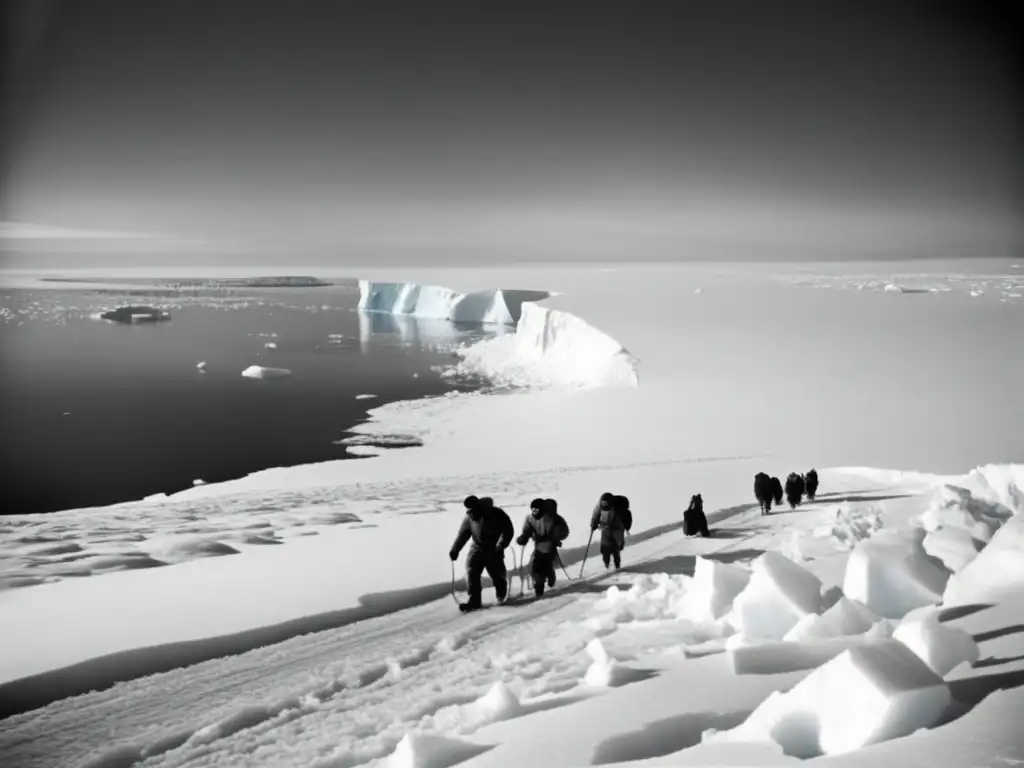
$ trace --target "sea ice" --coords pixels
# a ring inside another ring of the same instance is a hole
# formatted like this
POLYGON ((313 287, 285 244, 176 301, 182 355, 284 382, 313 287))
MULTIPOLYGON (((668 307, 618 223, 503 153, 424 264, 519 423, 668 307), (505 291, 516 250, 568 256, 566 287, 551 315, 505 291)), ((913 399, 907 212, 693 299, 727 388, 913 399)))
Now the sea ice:
POLYGON ((617 662, 609 656, 600 639, 595 638, 588 643, 586 650, 593 660, 586 672, 584 678, 585 684, 597 687, 607 687, 614 684, 616 676, 617 662))
POLYGON ((959 572, 950 578, 943 595, 943 603, 947 605, 969 604, 973 603, 986 604, 995 603, 1008 596, 1024 592, 1024 515, 1018 514, 1003 526, 979 554, 959 572))
POLYGON ((892 637, 894 627, 891 621, 883 619, 874 624, 864 633, 853 635, 811 638, 805 640, 742 644, 726 649, 735 675, 775 674, 816 668, 852 647, 892 637))
POLYGON ((751 572, 737 565, 723 563, 698 556, 696 559, 694 575, 685 593, 678 603, 677 616, 696 622, 707 622, 719 620, 730 610, 736 597, 744 590, 751 578, 751 572))
POLYGON ((703 741, 777 742, 788 755, 802 758, 849 752, 871 744, 907 735, 932 725, 939 719, 951 701, 950 693, 944 682, 907 647, 894 639, 851 647, 814 671, 787 693, 775 692, 758 707, 743 724, 729 731, 705 732, 703 741))
POLYGON ((963 662, 976 662, 980 656, 978 646, 971 635, 961 629, 941 624, 938 617, 938 611, 933 609, 923 616, 907 617, 898 625, 893 633, 893 638, 903 643, 933 670, 938 676, 943 677, 963 662))
POLYGON ((782 639, 790 629, 808 614, 815 614, 820 610, 822 585, 819 579, 807 570, 776 552, 768 551, 753 562, 751 577, 747 585, 734 600, 732 612, 726 617, 730 624, 747 639, 768 640, 782 639))
POLYGON ((241 372, 243 377, 254 379, 265 379, 286 377, 291 375, 291 370, 283 368, 275 368, 252 365, 241 372))
POLYGON ((783 639, 787 641, 799 641, 857 635, 866 632, 882 618, 874 613, 861 603, 843 596, 833 605, 820 615, 808 614, 801 619, 786 634, 783 639))
POLYGON ((942 562, 949 571, 956 573, 964 569, 977 555, 984 543, 974 538, 969 531, 961 527, 947 526, 929 532, 923 540, 923 547, 926 553, 942 562))
POLYGON ((940 602, 949 575, 948 571, 928 558, 923 547, 924 531, 919 529, 880 532, 870 539, 860 542, 850 554, 845 571, 843 590, 847 597, 857 600, 876 613, 888 618, 901 618, 912 609, 940 602))

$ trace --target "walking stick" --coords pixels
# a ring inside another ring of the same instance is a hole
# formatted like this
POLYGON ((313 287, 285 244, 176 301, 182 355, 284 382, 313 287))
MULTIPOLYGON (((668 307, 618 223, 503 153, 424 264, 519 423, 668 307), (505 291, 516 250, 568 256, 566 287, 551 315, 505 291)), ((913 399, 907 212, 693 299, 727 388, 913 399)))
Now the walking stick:
POLYGON ((522 597, 525 593, 525 545, 522 545, 520 559, 520 568, 519 572, 520 578, 520 591, 519 596, 522 597))
POLYGON ((591 543, 594 533, 594 529, 592 527, 585 551, 585 554, 581 566, 580 573, 578 578, 582 578, 583 573, 585 565, 589 552, 589 547, 591 543))
POLYGON ((457 605, 461 606, 458 599, 456 595, 455 576, 455 572, 454 561, 451 561, 451 594, 453 599, 457 605))

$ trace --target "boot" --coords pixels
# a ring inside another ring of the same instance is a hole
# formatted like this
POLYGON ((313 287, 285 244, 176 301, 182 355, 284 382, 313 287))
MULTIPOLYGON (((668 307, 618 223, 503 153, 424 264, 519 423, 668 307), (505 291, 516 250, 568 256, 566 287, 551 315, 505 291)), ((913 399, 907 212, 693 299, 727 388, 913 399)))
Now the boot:
POLYGON ((470 598, 467 602, 460 604, 459 608, 461 612, 469 612, 480 609, 482 607, 482 603, 479 597, 475 598, 470 598))
POLYGON ((545 585, 543 581, 539 581, 535 583, 534 588, 536 598, 542 598, 545 590, 545 585))

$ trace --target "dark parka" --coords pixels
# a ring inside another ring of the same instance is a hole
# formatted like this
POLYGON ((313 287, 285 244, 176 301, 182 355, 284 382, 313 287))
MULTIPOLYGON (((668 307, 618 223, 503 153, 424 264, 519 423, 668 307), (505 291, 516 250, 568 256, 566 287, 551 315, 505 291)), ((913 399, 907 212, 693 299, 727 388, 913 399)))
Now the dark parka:
POLYGON ((530 560, 530 570, 535 590, 542 589, 545 582, 550 586, 555 586, 555 561, 558 548, 569 535, 569 526, 563 517, 557 513, 557 504, 552 500, 535 499, 531 506, 531 511, 525 518, 520 536, 516 540, 517 545, 524 546, 532 539, 535 545, 530 560))
POLYGON ((492 581, 499 599, 503 599, 507 593, 507 572, 504 560, 504 551, 512 542, 514 535, 514 527, 510 518, 502 509, 495 507, 490 499, 485 498, 480 500, 475 508, 469 509, 461 524, 450 552, 451 559, 455 560, 465 544, 471 541, 466 560, 467 589, 471 603, 479 603, 482 589, 481 578, 484 569, 492 581))
POLYGON ((627 504, 623 503, 622 497, 613 497, 606 500, 602 498, 594 508, 591 519, 591 530, 601 529, 600 547, 602 552, 617 552, 623 549, 625 541, 625 532, 631 529, 632 523, 632 516, 627 504), (601 504, 607 501, 607 508, 603 510, 601 504))

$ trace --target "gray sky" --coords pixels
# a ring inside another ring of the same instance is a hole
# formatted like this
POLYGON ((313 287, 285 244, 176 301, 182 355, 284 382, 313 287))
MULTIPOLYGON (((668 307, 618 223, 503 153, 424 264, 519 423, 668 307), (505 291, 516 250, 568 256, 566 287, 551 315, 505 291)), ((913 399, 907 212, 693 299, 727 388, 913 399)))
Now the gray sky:
POLYGON ((40 237, 40 230, 8 229, 3 240, 9 262, 104 264, 248 259, 281 261, 282 252, 326 264, 360 261, 461 262, 516 259, 650 259, 1000 255, 1021 242, 1024 140, 1018 21, 1009 3, 987 2, 639 2, 230 2, 176 3, 141 0, 11 2, 16 21, 3 158, 3 220, 91 230, 155 233, 161 237, 40 237))

